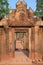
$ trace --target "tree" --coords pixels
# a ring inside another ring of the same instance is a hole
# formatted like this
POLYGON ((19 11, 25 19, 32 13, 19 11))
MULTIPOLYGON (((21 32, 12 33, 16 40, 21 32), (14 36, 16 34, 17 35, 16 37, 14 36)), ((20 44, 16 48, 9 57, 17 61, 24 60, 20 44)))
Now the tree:
POLYGON ((36 0, 36 8, 35 15, 38 16, 43 16, 43 0, 36 0))
POLYGON ((2 19, 4 15, 8 14, 9 7, 8 9, 8 7, 9 3, 8 5, 8 0, 0 0, 0 21, 2 19))

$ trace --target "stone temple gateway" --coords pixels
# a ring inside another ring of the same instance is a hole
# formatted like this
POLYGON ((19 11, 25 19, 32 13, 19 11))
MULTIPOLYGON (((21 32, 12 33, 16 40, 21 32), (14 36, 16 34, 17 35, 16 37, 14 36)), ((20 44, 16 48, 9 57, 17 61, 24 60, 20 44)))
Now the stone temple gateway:
POLYGON ((9 13, 9 18, 6 17, 6 16, 1 20, 0 25, 0 59, 4 59, 2 58, 5 57, 12 55, 11 56, 15 57, 16 41, 17 43, 17 41, 21 41, 21 42, 23 46, 23 49, 26 50, 30 51, 28 53, 28 57, 32 59, 41 59, 43 55, 43 49, 42 51, 43 47, 43 23, 42 19, 38 17, 36 18, 34 17, 34 13, 32 9, 31 8, 27 9, 27 5, 25 1, 19 0, 18 1, 16 4, 16 9, 10 10, 9 13), (37 58, 35 57, 38 56, 37 58))

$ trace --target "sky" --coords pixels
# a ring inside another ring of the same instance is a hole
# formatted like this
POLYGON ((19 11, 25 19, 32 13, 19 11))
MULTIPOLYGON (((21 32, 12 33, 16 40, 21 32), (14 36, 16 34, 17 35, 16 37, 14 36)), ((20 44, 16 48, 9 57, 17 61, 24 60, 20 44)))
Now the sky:
MULTIPOLYGON (((34 12, 36 9, 36 0, 25 0, 26 4, 27 2, 27 6, 28 10, 30 6, 34 12)), ((18 0, 8 0, 9 4, 9 8, 11 9, 15 9, 16 8, 16 4, 18 0)))

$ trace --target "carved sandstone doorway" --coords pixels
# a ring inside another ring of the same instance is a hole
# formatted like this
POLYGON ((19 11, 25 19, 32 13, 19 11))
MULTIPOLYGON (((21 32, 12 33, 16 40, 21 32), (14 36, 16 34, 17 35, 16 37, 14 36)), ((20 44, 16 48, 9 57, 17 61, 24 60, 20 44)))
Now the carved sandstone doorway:
POLYGON ((29 37, 28 37, 28 29, 16 29, 16 31, 15 31, 15 52, 23 52, 25 55, 28 56, 28 53, 29 53, 29 39, 28 39, 29 37), (28 37, 28 38, 27 38, 28 37), (27 46, 28 45, 28 46, 27 46))

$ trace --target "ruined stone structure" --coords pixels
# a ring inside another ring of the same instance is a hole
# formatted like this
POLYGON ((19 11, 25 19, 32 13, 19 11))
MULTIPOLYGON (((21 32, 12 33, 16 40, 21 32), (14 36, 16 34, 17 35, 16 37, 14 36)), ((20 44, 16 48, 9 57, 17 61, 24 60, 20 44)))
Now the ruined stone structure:
POLYGON ((41 18, 36 18, 34 17, 34 13, 32 9, 31 8, 27 9, 27 5, 25 1, 21 1, 19 0, 16 5, 16 9, 12 10, 9 11, 9 18, 8 18, 5 16, 0 22, 0 58, 2 59, 4 56, 7 57, 7 55, 11 55, 15 57, 16 41, 18 40, 22 41, 23 46, 24 50, 28 50, 30 52, 28 52, 28 57, 32 59, 35 59, 36 57, 36 53, 38 55, 37 60, 39 58, 43 58, 39 56, 41 55, 42 57, 43 49, 42 51, 43 47, 43 20, 42 22, 41 18), (29 55, 30 54, 31 52, 31 55, 29 55))

